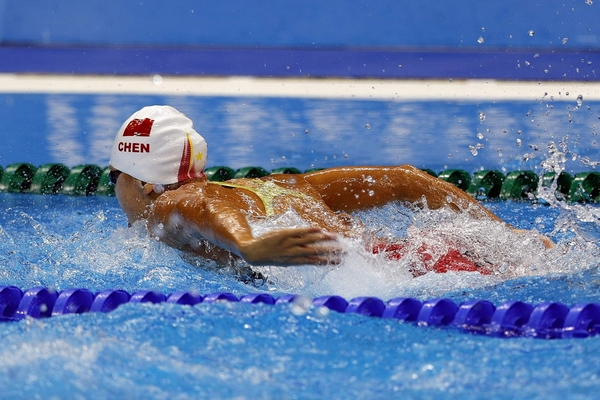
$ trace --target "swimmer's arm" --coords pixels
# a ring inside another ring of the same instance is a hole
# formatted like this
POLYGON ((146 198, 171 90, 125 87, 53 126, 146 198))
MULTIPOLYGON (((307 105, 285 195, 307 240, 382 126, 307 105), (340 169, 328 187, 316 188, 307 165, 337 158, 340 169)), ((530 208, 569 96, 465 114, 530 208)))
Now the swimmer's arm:
POLYGON ((323 199, 332 210, 349 212, 374 207, 382 206, 390 202, 395 201, 418 203, 424 198, 431 209, 439 209, 447 206, 457 211, 466 211, 478 218, 487 217, 500 222, 500 218, 484 207, 475 199, 454 185, 432 176, 410 165, 404 165, 395 167, 347 167, 333 168, 302 175, 321 195, 323 199))
MULTIPOLYGON (((190 237, 200 236, 212 243, 242 258, 252 265, 269 265, 286 266, 308 264, 319 265, 338 261, 339 246, 335 240, 335 236, 318 228, 296 228, 275 230, 255 238, 245 216, 238 208, 226 201, 215 199, 208 200, 191 195, 187 196, 179 195, 177 199, 169 199, 167 193, 154 203, 154 208, 149 218, 149 225, 151 229, 161 224, 166 235, 182 235, 175 231, 183 226, 194 231, 190 237), (176 227, 173 222, 180 225, 176 227)), ((168 238, 163 238, 164 242, 169 243, 168 238)))
MULTIPOLYGON (((317 189, 328 206, 334 210, 350 212, 362 209, 381 206, 392 201, 418 202, 425 198, 430 209, 437 209, 448 206, 458 212, 466 212, 477 218, 486 217, 496 221, 501 222, 512 228, 515 233, 522 233, 527 232, 512 227, 482 205, 475 199, 460 189, 449 183, 434 177, 410 165, 404 165, 395 167, 348 167, 336 168, 304 174, 304 179, 317 189)), ((551 248, 555 245, 547 236, 539 235, 546 248, 551 248)))

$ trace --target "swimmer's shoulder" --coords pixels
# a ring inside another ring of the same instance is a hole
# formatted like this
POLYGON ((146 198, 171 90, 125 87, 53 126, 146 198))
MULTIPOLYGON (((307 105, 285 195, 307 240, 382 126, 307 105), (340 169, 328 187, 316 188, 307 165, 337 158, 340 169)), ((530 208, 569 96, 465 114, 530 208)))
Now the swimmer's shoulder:
POLYGON ((182 203, 188 203, 193 202, 196 206, 200 203, 204 203, 210 197, 210 193, 206 193, 207 182, 198 181, 184 184, 176 188, 168 190, 159 196, 154 202, 154 211, 160 213, 169 213, 175 207, 182 203))
POLYGON ((224 182, 196 181, 190 183, 186 183, 170 193, 170 201, 182 201, 198 203, 209 203, 213 201, 231 201, 235 203, 239 202, 242 194, 248 195, 253 193, 252 189, 256 189, 261 187, 259 179, 242 179, 232 179, 224 182))

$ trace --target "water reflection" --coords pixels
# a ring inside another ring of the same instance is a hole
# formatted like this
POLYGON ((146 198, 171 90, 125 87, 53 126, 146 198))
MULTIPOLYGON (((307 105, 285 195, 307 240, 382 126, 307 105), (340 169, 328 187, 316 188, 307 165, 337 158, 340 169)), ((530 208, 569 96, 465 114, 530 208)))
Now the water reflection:
POLYGON ((141 107, 151 104, 170 104, 189 115, 209 143, 209 165, 227 165, 234 168, 256 165, 269 169, 284 166, 293 166, 300 169, 346 165, 409 163, 439 171, 446 167, 471 170, 496 168, 508 171, 520 168, 534 169, 539 165, 549 141, 559 141, 565 138, 571 160, 566 169, 571 171, 588 170, 592 164, 582 165, 577 159, 597 160, 596 125, 598 121, 599 102, 577 100, 577 95, 561 96, 559 100, 546 98, 539 102, 400 101, 291 98, 119 95, 0 94, 0 102, 7 105, 1 111, 3 144, 0 148, 0 165, 28 161, 39 165, 49 162, 60 162, 72 166, 82 163, 108 164, 113 135, 128 116, 141 107), (16 151, 27 147, 27 153, 16 151))

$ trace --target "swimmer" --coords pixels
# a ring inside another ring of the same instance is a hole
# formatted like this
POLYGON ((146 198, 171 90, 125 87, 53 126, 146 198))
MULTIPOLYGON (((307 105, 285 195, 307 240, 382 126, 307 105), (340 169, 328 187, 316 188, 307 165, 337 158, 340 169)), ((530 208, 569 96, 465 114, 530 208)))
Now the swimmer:
MULTIPOLYGON (((476 218, 485 218, 500 222, 499 218, 462 190, 409 165, 391 166, 339 167, 301 174, 275 174, 256 179, 234 179, 224 182, 210 182, 204 173, 207 156, 207 143, 194 129, 192 121, 180 112, 170 106, 151 106, 141 109, 124 122, 114 141, 110 163, 110 175, 119 204, 126 215, 130 225, 139 220, 145 220, 150 233, 171 247, 225 264, 241 259, 254 266, 322 265, 340 262, 342 249, 337 239, 339 235, 350 238, 361 237, 364 232, 359 221, 348 213, 381 206, 391 202, 425 203, 431 209, 449 208, 457 212, 465 212, 476 218), (280 215, 291 208, 306 222, 306 227, 277 229, 256 237, 252 234, 251 221, 280 215)), ((439 260, 429 269, 439 272, 454 269, 473 271, 479 269, 464 255, 450 251, 445 262, 439 260)), ((402 256, 402 243, 389 243, 383 239, 371 238, 373 253, 388 252, 393 260, 402 256)), ((545 244, 549 247, 553 244, 547 238, 545 244)))

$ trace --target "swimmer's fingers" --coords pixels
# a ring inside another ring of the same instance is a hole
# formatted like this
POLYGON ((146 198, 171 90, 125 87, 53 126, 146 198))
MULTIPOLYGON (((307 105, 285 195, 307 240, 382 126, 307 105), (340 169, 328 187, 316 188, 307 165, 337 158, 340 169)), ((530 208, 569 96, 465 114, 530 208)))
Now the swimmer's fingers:
POLYGON ((318 265, 322 265, 341 262, 341 248, 334 235, 317 228, 302 228, 298 229, 289 229, 273 232, 273 233, 278 250, 271 254, 271 259, 274 265, 301 265, 305 264, 318 265))
POLYGON ((336 240, 336 236, 317 228, 299 228, 295 229, 284 229, 270 232, 256 239, 245 249, 243 256, 248 262, 254 265, 274 265, 285 266, 309 264, 316 265, 321 265, 341 262, 341 247, 336 240))

